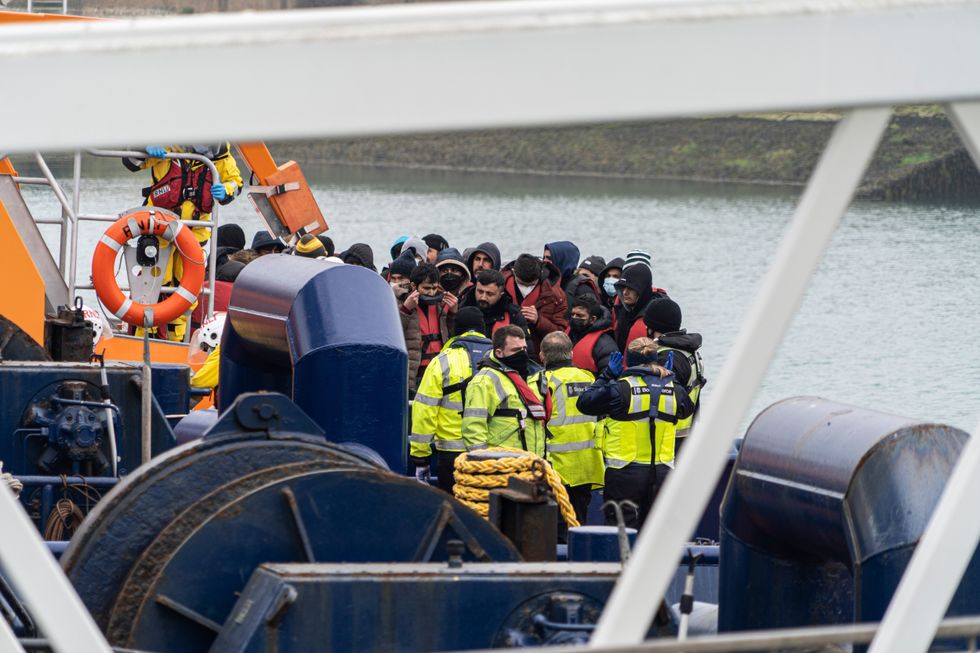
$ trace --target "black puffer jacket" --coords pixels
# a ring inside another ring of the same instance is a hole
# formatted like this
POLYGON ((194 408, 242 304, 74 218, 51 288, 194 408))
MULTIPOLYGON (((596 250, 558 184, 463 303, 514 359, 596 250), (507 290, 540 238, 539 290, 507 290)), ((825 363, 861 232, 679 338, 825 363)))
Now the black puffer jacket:
MULTIPOLYGON (((679 350, 693 354, 702 346, 702 335, 697 333, 689 333, 684 329, 680 330, 660 335, 657 340, 660 347, 666 347, 679 350)), ((696 380, 691 378, 691 366, 687 357, 676 352, 664 351, 658 351, 658 363, 666 368, 669 362, 676 379, 690 390, 696 380)))

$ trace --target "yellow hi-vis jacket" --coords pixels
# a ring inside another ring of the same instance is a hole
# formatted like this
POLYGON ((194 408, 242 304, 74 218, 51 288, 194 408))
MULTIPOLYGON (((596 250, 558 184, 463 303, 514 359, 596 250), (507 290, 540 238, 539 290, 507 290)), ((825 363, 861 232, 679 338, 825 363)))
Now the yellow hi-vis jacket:
MULTIPOLYGON (((514 371, 505 367, 491 354, 485 360, 483 368, 472 378, 467 387, 462 422, 462 434, 467 450, 473 450, 500 446, 526 449, 540 456, 545 457, 545 435, 544 421, 532 418, 525 406, 514 383, 507 376, 504 371, 514 371)), ((547 387, 541 388, 544 377, 539 373, 529 376, 527 383, 538 398, 542 400, 547 387)))
POLYGON ((470 331, 449 340, 438 355, 426 367, 412 406, 412 428, 410 436, 410 456, 419 459, 428 458, 432 452, 432 444, 438 451, 465 452, 466 448, 462 436, 463 385, 475 372, 466 348, 454 345, 460 340, 477 344, 484 343, 489 350, 490 342, 482 333, 470 331))
POLYGON ((621 378, 630 385, 630 403, 627 417, 623 420, 604 419, 604 434, 601 444, 606 466, 618 469, 632 463, 645 464, 664 464, 673 467, 676 424, 676 402, 672 380, 666 380, 659 388, 649 385, 642 376, 631 375, 621 378), (651 399, 655 395, 659 397, 651 415, 651 399), (651 439, 651 424, 655 430, 651 439))
MULTIPOLYGON (((700 355, 676 348, 660 345, 657 352, 668 352, 673 351, 687 359, 691 370, 689 379, 678 379, 685 387, 688 392, 691 402, 696 408, 699 404, 698 400, 704 377, 703 363, 701 361, 700 355)), ((697 412, 685 418, 677 421, 676 428, 676 438, 683 438, 690 434, 697 412)))
POLYGON ((566 485, 571 487, 588 484, 597 487, 603 485, 604 469, 601 451, 596 446, 595 434, 597 426, 597 417, 582 414, 577 407, 577 397, 595 381, 593 374, 586 370, 569 365, 544 371, 552 396, 553 410, 547 426, 548 438, 546 445, 547 458, 566 485))
POLYGON ((194 388, 205 388, 212 389, 216 388, 219 382, 220 354, 220 343, 209 353, 204 363, 191 378, 190 382, 190 386, 194 388))

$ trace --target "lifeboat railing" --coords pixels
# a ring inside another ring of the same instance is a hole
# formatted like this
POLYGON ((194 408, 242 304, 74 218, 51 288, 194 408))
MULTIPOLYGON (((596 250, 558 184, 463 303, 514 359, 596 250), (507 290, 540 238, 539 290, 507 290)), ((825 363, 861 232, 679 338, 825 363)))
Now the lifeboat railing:
MULTIPOLYGON (((82 221, 109 223, 118 220, 118 215, 80 212, 82 165, 82 151, 75 151, 73 159, 72 195, 70 200, 40 152, 35 153, 35 161, 42 173, 42 177, 15 176, 13 180, 20 184, 49 186, 62 210, 62 218, 34 217, 36 224, 56 225, 60 227, 58 238, 59 246, 58 265, 68 289, 68 296, 73 298, 77 290, 94 290, 93 283, 79 283, 77 270, 79 225, 82 221)), ((214 310, 214 297, 212 290, 215 282, 217 251, 216 243, 211 241, 208 252, 207 287, 201 289, 199 296, 206 297, 205 316, 210 319, 214 310)), ((164 158, 197 161, 208 167, 214 180, 221 178, 215 165, 208 157, 194 153, 168 152, 164 158)), ((147 159, 151 157, 145 152, 122 150, 103 150, 93 149, 86 152, 95 157, 147 159)), ((215 202, 209 220, 180 220, 185 226, 207 228, 214 234, 219 226, 219 203, 215 202)), ((172 294, 177 288, 163 287, 161 293, 172 294)), ((186 329, 184 339, 189 341, 191 329, 186 329)), ((120 288, 125 292, 130 289, 124 285, 120 288)), ((106 315, 111 321, 115 316, 106 315)), ((185 313, 189 317, 192 311, 185 313)))

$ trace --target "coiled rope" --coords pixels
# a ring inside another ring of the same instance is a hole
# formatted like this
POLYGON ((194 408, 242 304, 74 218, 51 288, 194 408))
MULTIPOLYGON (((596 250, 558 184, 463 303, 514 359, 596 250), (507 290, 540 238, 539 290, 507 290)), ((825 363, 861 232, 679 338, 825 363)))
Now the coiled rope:
POLYGON ((529 482, 546 481, 554 496, 563 517, 569 527, 580 527, 566 490, 557 473, 545 460, 533 453, 519 449, 504 447, 495 447, 479 451, 512 455, 489 458, 471 458, 469 453, 462 453, 455 461, 454 484, 453 491, 456 498, 485 518, 489 517, 489 489, 507 487, 509 478, 513 476, 529 482))
POLYGON ((2 472, 3 461, 0 461, 0 482, 6 483, 13 492, 15 496, 19 496, 23 488, 23 483, 8 472, 2 472))

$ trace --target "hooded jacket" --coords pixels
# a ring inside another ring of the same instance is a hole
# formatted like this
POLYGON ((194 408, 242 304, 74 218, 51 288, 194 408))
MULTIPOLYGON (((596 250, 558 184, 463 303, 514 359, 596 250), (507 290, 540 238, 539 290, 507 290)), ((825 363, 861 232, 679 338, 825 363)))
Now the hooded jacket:
MULTIPOLYGON (((686 328, 668 333, 662 334, 657 338, 658 345, 663 348, 675 349, 694 354, 701 347, 702 341, 701 333, 687 333, 686 328)), ((658 363, 662 366, 667 367, 667 362, 671 361, 671 369, 674 373, 676 379, 687 387, 691 385, 690 380, 691 368, 690 363, 686 356, 679 355, 675 352, 672 357, 669 350, 658 351, 658 363)))
POLYGON ((362 243, 356 243, 338 256, 344 263, 363 266, 377 273, 377 268, 375 267, 373 251, 369 245, 362 243))
MULTIPOLYGON (((566 296, 560 286, 561 275, 557 267, 548 262, 544 262, 538 286, 539 290, 534 305, 538 312, 538 321, 531 326, 531 334, 534 341, 534 351, 540 351, 540 344, 543 337, 549 333, 557 331, 565 331, 568 326, 568 305, 566 296)), ((521 294, 514 276, 511 263, 504 269, 505 291, 519 308, 525 299, 521 294)))
POLYGON ((550 252, 553 264, 557 267, 561 276, 561 283, 563 290, 572 279, 577 268, 580 258, 580 249, 569 241, 557 241, 545 244, 545 248, 550 252))
POLYGON ((617 269, 621 271, 626 261, 622 258, 617 257, 609 261, 598 277, 597 284, 600 294, 602 304, 611 310, 615 301, 616 297, 607 295, 604 290, 604 282, 610 270, 617 269))
POLYGON ((611 312, 603 306, 603 313, 596 321, 583 332, 577 333, 569 328, 568 334, 573 344, 573 349, 585 336, 592 333, 600 333, 589 353, 594 363, 597 374, 607 368, 610 355, 618 349, 616 342, 611 334, 612 326, 611 312))
POLYGON ((470 249, 466 255, 466 264, 472 273, 473 259, 476 253, 482 252, 490 257, 493 263, 493 270, 500 270, 501 262, 501 258, 499 249, 493 242, 484 242, 474 248, 470 249))
POLYGON ((622 301, 622 292, 618 290, 613 312, 613 319, 617 346, 622 350, 626 348, 630 330, 638 319, 642 321, 646 306, 653 300, 667 296, 666 292, 662 289, 652 287, 652 272, 646 265, 634 265, 624 269, 622 278, 617 283, 618 288, 625 287, 630 288, 639 293, 639 298, 633 306, 628 308, 622 301))

